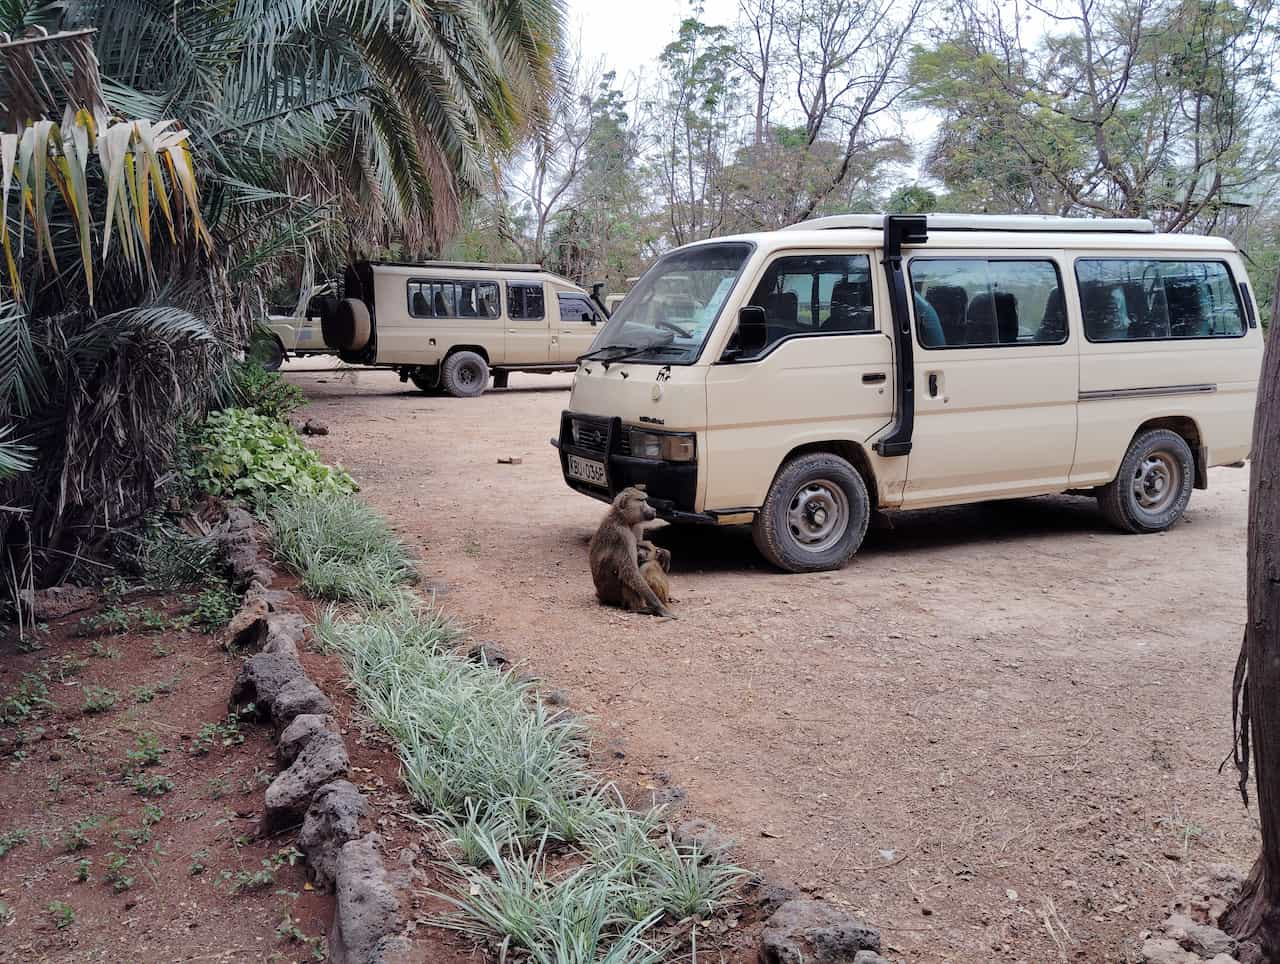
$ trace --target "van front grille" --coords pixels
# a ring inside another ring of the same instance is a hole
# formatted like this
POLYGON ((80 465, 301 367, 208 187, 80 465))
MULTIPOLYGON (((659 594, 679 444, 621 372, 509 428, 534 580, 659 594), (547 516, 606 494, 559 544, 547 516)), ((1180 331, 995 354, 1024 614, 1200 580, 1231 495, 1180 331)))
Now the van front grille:
POLYGON ((571 441, 574 446, 585 451, 602 456, 607 455, 608 435, 608 423, 603 420, 573 417, 571 421, 571 441))

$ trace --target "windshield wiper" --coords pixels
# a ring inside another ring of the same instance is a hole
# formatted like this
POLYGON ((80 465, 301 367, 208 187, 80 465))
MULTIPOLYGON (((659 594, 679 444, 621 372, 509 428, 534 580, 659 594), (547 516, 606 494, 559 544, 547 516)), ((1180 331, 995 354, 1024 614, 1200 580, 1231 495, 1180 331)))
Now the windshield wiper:
POLYGON ((651 343, 642 346, 624 345, 613 345, 594 350, 578 357, 577 361, 592 360, 598 360, 605 364, 632 358, 647 352, 664 349, 684 350, 672 345, 672 338, 665 341, 651 343), (615 352, 616 354, 605 354, 615 352))

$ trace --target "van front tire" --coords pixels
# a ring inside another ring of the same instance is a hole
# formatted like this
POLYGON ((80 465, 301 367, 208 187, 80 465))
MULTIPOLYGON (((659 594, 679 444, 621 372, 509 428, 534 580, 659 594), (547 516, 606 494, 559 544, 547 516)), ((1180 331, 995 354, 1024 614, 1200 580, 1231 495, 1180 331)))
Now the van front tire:
POLYGON ((459 351, 452 355, 445 361, 441 375, 441 384, 448 393, 455 397, 474 397, 483 393, 488 385, 489 375, 488 365, 480 355, 469 351, 459 351))
POLYGON ((778 473, 753 526, 753 539, 762 555, 781 570, 796 573, 838 569, 845 565, 862 544, 871 515, 871 507, 866 485, 858 471, 845 459, 826 453, 812 453, 799 456, 786 463, 778 473))
POLYGON ((1099 489, 1097 497, 1103 515, 1116 528, 1129 533, 1152 533, 1166 530, 1182 516, 1190 500, 1195 476, 1194 456, 1186 441, 1176 433, 1163 428, 1142 432, 1132 442, 1113 481, 1099 489))

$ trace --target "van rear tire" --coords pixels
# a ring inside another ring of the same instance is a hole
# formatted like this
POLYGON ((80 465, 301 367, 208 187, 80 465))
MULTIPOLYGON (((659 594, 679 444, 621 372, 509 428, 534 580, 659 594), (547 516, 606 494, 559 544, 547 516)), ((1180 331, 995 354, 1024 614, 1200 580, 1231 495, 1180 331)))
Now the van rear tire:
POLYGON ((450 395, 461 398, 478 396, 484 392, 487 387, 489 378, 489 368, 483 357, 472 351, 459 351, 449 357, 444 363, 441 375, 441 384, 450 395))
POLYGON ((1166 530, 1182 516, 1190 500, 1195 476, 1194 457, 1188 444, 1179 434, 1166 429, 1156 429, 1140 433, 1132 442, 1113 481, 1098 489, 1097 500, 1104 516, 1116 529, 1131 533, 1152 533, 1166 530))
POLYGON ((871 505, 865 482, 858 471, 845 459, 826 453, 811 453, 792 459, 779 470, 753 526, 753 538, 758 549, 774 566, 792 573, 824 571, 842 568, 859 548, 865 536, 871 515, 871 505))

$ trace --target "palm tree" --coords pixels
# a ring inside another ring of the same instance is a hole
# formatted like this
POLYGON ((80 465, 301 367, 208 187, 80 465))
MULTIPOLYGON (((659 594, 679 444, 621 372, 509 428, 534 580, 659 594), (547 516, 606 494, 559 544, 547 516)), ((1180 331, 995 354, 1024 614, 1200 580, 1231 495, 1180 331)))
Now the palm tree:
POLYGON ((555 0, 0 0, 0 114, 8 120, 0 139, 0 188, 17 187, 0 220, 0 396, 0 568, 11 591, 16 571, 38 584, 61 580, 76 561, 106 547, 115 530, 136 523, 153 505, 179 450, 181 425, 211 405, 230 353, 244 346, 266 284, 288 264, 332 261, 393 246, 410 253, 436 252, 456 227, 461 205, 494 178, 500 162, 545 121, 564 11, 555 0))

